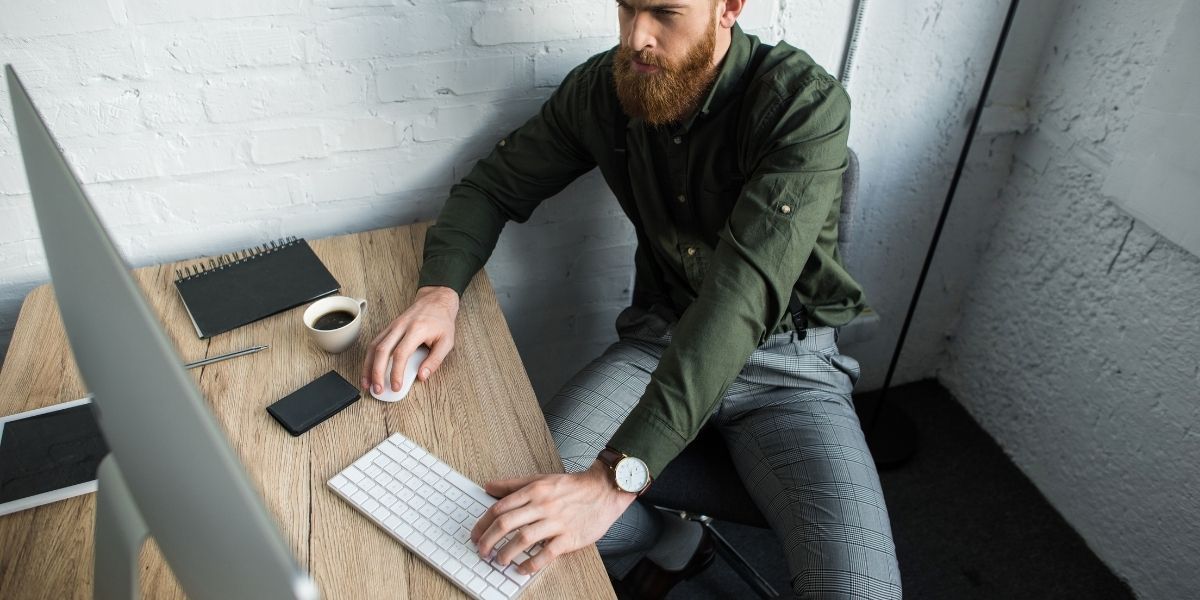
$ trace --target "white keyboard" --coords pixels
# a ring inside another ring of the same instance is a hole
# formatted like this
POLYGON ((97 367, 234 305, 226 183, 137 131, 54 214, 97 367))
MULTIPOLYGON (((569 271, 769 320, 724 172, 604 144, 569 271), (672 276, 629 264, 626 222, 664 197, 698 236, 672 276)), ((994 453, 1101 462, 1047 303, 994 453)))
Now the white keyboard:
MULTIPOLYGON (((483 512, 496 501, 479 486, 401 434, 395 433, 329 480, 328 485, 336 493, 409 549, 474 598, 485 600, 513 599, 528 586, 531 578, 516 572, 517 566, 530 558, 524 551, 506 568, 480 558, 476 546, 470 541, 470 532, 483 512)), ((510 538, 511 534, 497 545, 497 551, 510 538)))

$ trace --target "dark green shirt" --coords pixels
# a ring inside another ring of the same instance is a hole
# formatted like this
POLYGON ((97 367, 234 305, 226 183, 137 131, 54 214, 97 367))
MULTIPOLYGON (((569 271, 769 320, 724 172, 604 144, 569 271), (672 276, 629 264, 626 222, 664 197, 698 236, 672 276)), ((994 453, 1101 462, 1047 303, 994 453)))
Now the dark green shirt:
POLYGON ((634 303, 666 310, 678 318, 673 337, 639 403, 609 442, 613 448, 643 459, 656 476, 697 433, 753 351, 773 332, 788 328, 788 305, 793 292, 805 306, 813 323, 839 327, 852 319, 864 308, 862 289, 844 270, 837 247, 842 174, 848 162, 849 99, 840 84, 807 55, 783 42, 769 51, 753 74, 747 68, 760 41, 734 26, 731 46, 709 93, 694 116, 674 126, 654 128, 635 118, 626 122, 627 158, 615 151, 620 110, 612 79, 613 50, 595 56, 569 73, 536 116, 505 138, 455 187, 427 238, 419 286, 446 285, 460 293, 489 257, 507 220, 525 222, 539 203, 597 166, 639 231, 634 303))

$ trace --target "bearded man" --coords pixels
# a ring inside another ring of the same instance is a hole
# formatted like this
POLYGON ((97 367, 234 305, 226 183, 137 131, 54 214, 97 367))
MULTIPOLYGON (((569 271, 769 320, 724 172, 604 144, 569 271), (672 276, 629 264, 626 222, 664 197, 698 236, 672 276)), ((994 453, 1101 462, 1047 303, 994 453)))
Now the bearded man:
POLYGON ((532 119, 505 138, 455 187, 428 236, 414 303, 374 339, 363 367, 363 387, 399 389, 399 368, 388 382, 382 377, 389 358, 403 365, 420 344, 431 348, 417 375, 425 382, 452 349, 460 294, 491 254, 506 221, 525 222, 539 203, 597 166, 638 233, 634 301, 617 319, 618 341, 568 383, 543 409, 568 473, 489 482, 484 489, 501 499, 476 522, 471 536, 482 556, 491 557, 502 537, 517 533, 494 557, 503 566, 540 541, 543 549, 520 567, 527 574, 544 568, 559 556, 595 542, 610 567, 636 597, 658 597, 711 562, 712 545, 702 527, 635 501, 662 469, 709 423, 724 437, 740 476, 786 550, 795 595, 806 598, 900 598, 901 589, 890 525, 879 481, 850 399, 859 364, 836 350, 836 330, 864 308, 863 291, 842 266, 836 245, 842 174, 848 163, 849 99, 839 84, 806 54, 784 43, 769 48, 736 26, 745 0, 618 0, 621 44, 575 68, 532 119))

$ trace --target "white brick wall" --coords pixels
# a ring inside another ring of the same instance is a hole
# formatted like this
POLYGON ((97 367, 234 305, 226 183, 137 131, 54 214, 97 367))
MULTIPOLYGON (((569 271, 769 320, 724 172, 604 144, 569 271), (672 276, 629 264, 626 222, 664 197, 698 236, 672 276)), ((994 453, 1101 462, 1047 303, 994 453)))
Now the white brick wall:
MULTIPOLYGON (((616 10, 612 0, 510 0, 446 2, 435 0, 54 0, 12 2, 0 10, 0 60, 15 65, 127 257, 138 265, 230 250, 281 235, 322 236, 435 217, 449 187, 503 135, 527 119, 573 66, 616 42, 616 10)), ((545 396, 609 338, 616 310, 628 302, 629 256, 635 241, 599 177, 592 174, 541 209, 527 225, 509 228, 490 270, 538 391, 545 396), (555 323, 534 323, 525 317, 535 305, 555 323)), ((922 99, 929 119, 897 127, 891 113, 856 114, 856 132, 870 131, 871 146, 910 148, 913 156, 937 154, 963 125, 959 108, 946 99, 959 98, 964 69, 987 62, 975 40, 986 27, 962 17, 936 30, 922 56, 968 54, 973 60, 927 66, 928 76, 948 82, 946 89, 922 99)), ((0 349, 5 346, 23 294, 47 277, 6 101, 0 103, 0 349)), ((848 2, 752 0, 742 20, 746 28, 770 41, 786 38, 836 71, 849 15, 848 2)), ((940 2, 919 0, 918 18, 890 20, 873 43, 883 50, 909 46, 940 2)), ((902 294, 888 295, 903 282, 871 291, 882 313, 898 313, 902 294)), ((937 198, 937 180, 903 185, 914 198, 937 198)), ((920 80, 921 72, 897 72, 877 88, 920 80)), ((899 160, 893 171, 875 175, 884 181, 915 166, 899 160)))

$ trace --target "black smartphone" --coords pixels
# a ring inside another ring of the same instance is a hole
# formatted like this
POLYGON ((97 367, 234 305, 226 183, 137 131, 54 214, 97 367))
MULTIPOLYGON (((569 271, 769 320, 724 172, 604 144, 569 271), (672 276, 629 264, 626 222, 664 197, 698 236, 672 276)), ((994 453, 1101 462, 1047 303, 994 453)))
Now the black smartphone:
POLYGON ((336 372, 332 370, 267 407, 266 411, 293 436, 298 436, 332 416, 359 399, 360 395, 359 390, 336 372))

